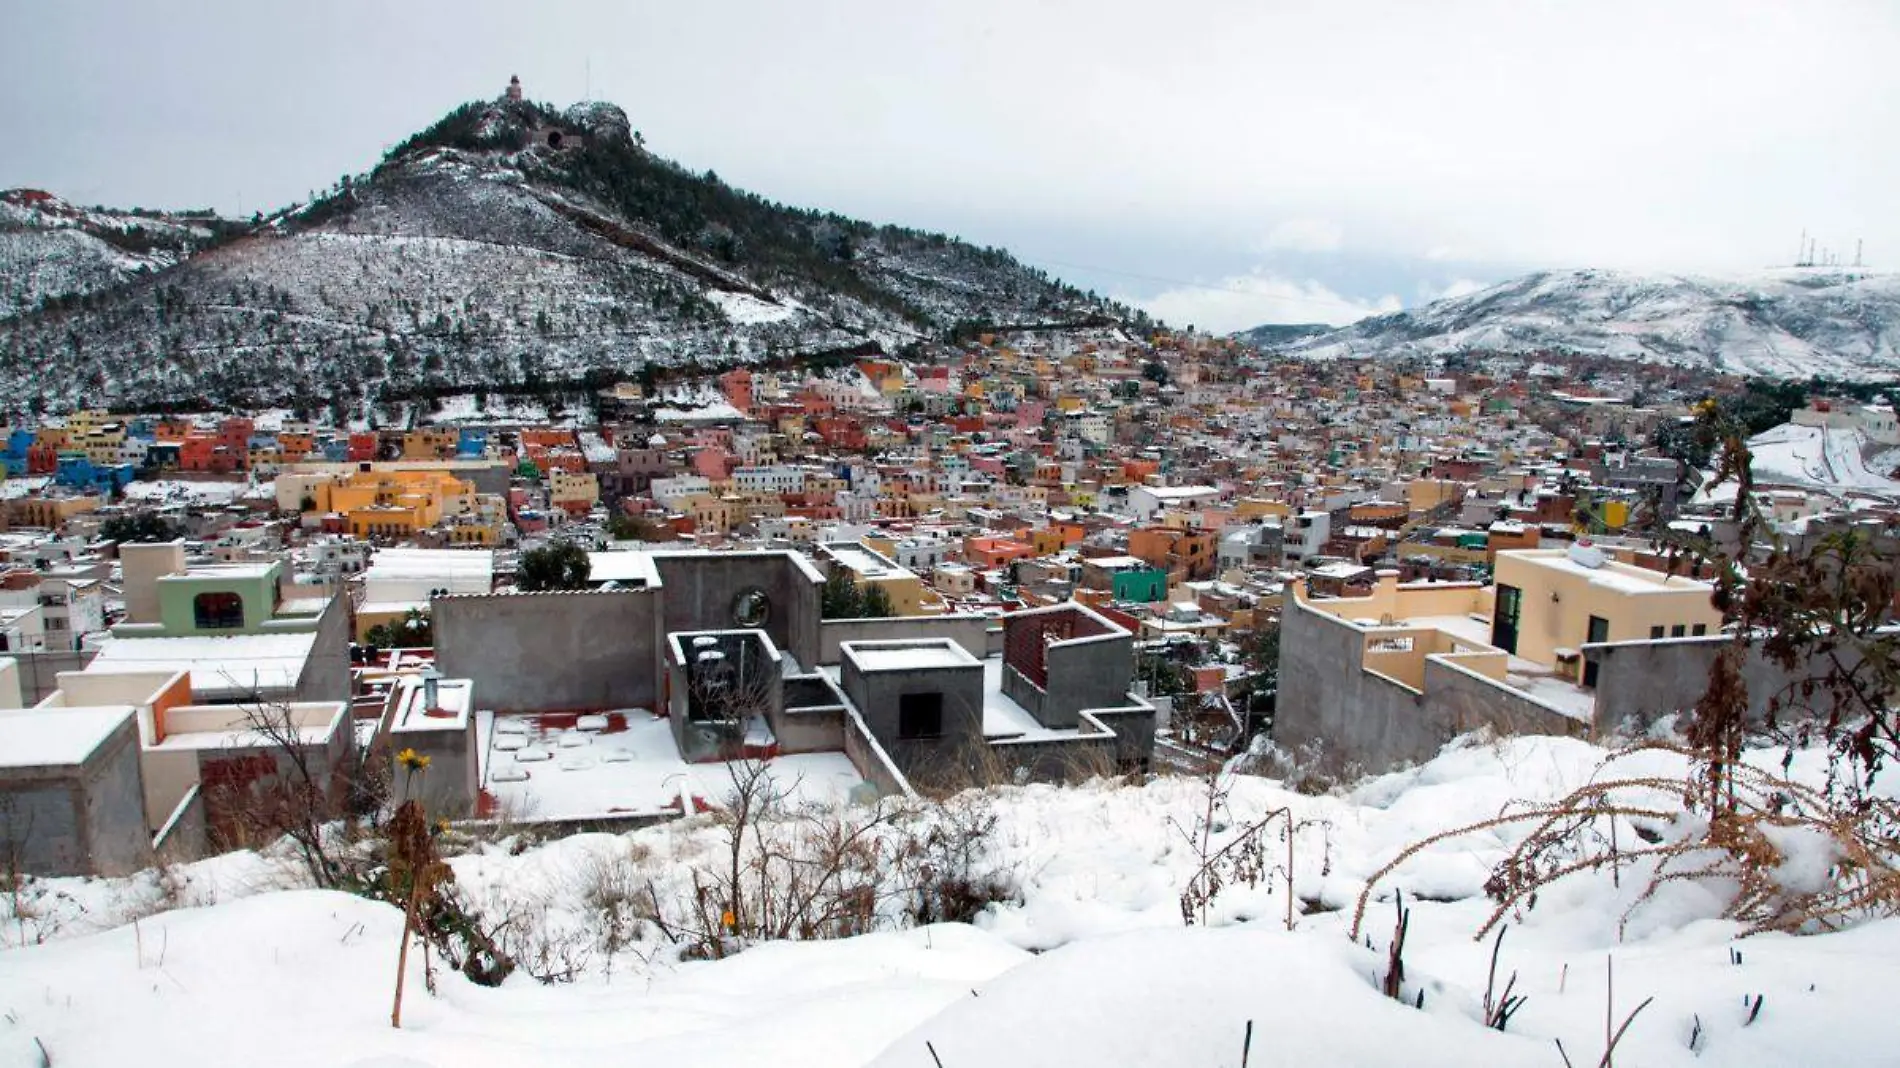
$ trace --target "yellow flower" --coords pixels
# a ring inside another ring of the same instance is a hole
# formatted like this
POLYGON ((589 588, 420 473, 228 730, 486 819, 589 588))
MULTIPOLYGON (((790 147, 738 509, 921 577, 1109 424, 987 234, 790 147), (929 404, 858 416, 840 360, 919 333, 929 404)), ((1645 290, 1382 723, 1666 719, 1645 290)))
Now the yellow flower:
POLYGON ((431 758, 426 755, 419 754, 412 748, 405 748, 397 754, 396 759, 398 763, 407 768, 414 770, 425 770, 429 765, 431 758))
POLYGON ((731 929, 736 926, 736 918, 734 914, 731 910, 725 910, 722 915, 722 923, 726 928, 731 929))

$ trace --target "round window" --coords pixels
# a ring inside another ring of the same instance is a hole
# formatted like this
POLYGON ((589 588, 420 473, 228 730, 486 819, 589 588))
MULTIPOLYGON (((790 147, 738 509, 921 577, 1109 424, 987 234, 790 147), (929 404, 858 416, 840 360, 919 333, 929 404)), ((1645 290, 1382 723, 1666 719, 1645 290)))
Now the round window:
POLYGON ((739 592, 733 599, 731 611, 733 622, 740 627, 757 628, 764 626, 770 615, 770 601, 765 592, 757 587, 751 587, 739 592))

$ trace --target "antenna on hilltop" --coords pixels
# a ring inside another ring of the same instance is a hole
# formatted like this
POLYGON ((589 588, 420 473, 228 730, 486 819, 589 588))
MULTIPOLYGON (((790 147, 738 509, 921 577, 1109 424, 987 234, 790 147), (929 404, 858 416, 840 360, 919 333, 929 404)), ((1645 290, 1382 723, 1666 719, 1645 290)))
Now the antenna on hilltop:
POLYGON ((1856 252, 1853 267, 1858 268, 1863 266, 1862 252, 1863 240, 1857 237, 1856 244, 1856 252))

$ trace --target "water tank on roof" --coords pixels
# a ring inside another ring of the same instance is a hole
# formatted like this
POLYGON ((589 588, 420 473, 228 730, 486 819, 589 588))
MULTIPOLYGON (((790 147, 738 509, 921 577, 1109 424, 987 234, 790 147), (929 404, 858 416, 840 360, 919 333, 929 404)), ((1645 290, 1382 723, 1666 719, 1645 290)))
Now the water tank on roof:
POLYGON ((1586 539, 1581 539, 1571 545, 1568 551, 1569 559, 1580 566, 1592 569, 1601 568, 1606 561, 1603 552, 1586 539))

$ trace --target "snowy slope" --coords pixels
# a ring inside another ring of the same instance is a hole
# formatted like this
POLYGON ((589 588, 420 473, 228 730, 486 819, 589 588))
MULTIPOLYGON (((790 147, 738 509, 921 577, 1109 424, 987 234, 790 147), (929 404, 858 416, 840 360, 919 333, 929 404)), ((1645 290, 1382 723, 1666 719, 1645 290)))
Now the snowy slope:
POLYGON ((0 320, 39 308, 45 300, 75 297, 118 286, 142 272, 163 270, 213 241, 233 224, 210 216, 182 216, 79 208, 38 190, 16 189, 0 192, 0 320))
MULTIPOLYGON (((1111 318, 1112 309, 1003 254, 935 235, 772 204, 651 155, 629 140, 625 113, 602 103, 561 115, 530 104, 469 105, 399 147, 371 174, 340 183, 316 202, 279 212, 242 238, 96 292, 83 310, 27 311, 0 342, 0 392, 21 403, 35 394, 59 406, 97 403, 135 404, 196 397, 251 407, 373 397, 389 400, 481 389, 524 391, 630 374, 646 364, 733 363, 846 350, 895 349, 967 323, 1040 324, 1111 318), (583 127, 590 139, 557 149, 527 136, 549 123, 583 127)), ((20 275, 39 268, 30 248, 18 253, 20 275)))
POLYGON ((1783 482, 1832 490, 1851 490, 1900 495, 1900 481, 1870 467, 1866 457, 1878 457, 1886 448, 1871 445, 1859 428, 1832 428, 1801 426, 1790 423, 1775 427, 1749 440, 1754 478, 1757 483, 1783 482))
POLYGON ((1799 377, 1819 375, 1847 378, 1887 377, 1900 371, 1900 275, 1835 268, 1783 270, 1740 279, 1590 270, 1533 273, 1469 295, 1442 300, 1410 311, 1366 319, 1333 333, 1290 345, 1287 351, 1315 358, 1427 355, 1472 351, 1520 353, 1559 352, 1698 366, 1735 373, 1799 377))
MULTIPOLYGON (((19 923, 0 899, 0 943, 46 936, 45 944, 0 951, 0 1064, 79 1066, 137 1063, 159 1068, 261 1061, 285 1065, 725 1065, 1031 1068, 1037 1066, 1239 1065, 1246 1024, 1255 1025, 1249 1065, 1557 1065, 1556 1039, 1576 1064, 1596 1064, 1602 1049, 1606 961, 1614 960, 1617 1018, 1652 996, 1618 1050, 1617 1064, 1668 1066, 1891 1065, 1900 1030, 1885 1002, 1900 976, 1900 920, 1877 920, 1835 935, 1738 937, 1718 886, 1679 882, 1637 906, 1645 881, 1632 866, 1558 884, 1508 929, 1498 978, 1529 998, 1503 1034, 1479 1022, 1491 946, 1470 937, 1491 910, 1482 883, 1518 831, 1505 827, 1429 846, 1392 877, 1412 903, 1405 991, 1423 1010, 1386 999, 1376 988, 1393 922, 1390 900, 1374 903, 1369 946, 1343 936, 1365 879, 1408 844, 1441 829, 1493 815, 1514 799, 1550 799, 1591 778, 1604 751, 1577 740, 1528 738, 1453 747, 1423 767, 1372 779, 1347 795, 1306 796, 1261 779, 1236 780, 1215 846, 1236 826, 1284 806, 1304 823, 1293 864, 1302 915, 1285 931, 1279 873, 1223 890, 1204 929, 1183 930, 1178 895, 1197 862, 1187 838, 1206 796, 1195 780, 997 789, 991 858, 1019 877, 1023 900, 988 913, 976 927, 935 926, 826 943, 766 943, 719 962, 685 962, 651 929, 613 956, 597 948, 574 984, 542 987, 523 975, 486 990, 445 972, 431 997, 411 956, 404 1031, 387 1026, 398 916, 394 909, 337 894, 283 891, 269 861, 242 853, 135 880, 36 880, 23 896, 33 915, 19 923), (140 914, 139 924, 83 934, 140 914), (1745 998, 1765 1002, 1752 1023, 1745 998)), ((503 842, 453 861, 458 887, 490 915, 523 916, 576 940, 604 937, 588 874, 611 857, 663 896, 691 888, 692 868, 719 864, 716 829, 702 820, 623 835, 578 835, 515 853, 503 842)), ((1677 776, 1681 758, 1651 752, 1627 772, 1677 776)), ((1791 774, 1810 781, 1822 773, 1817 753, 1798 753, 1791 774)))

